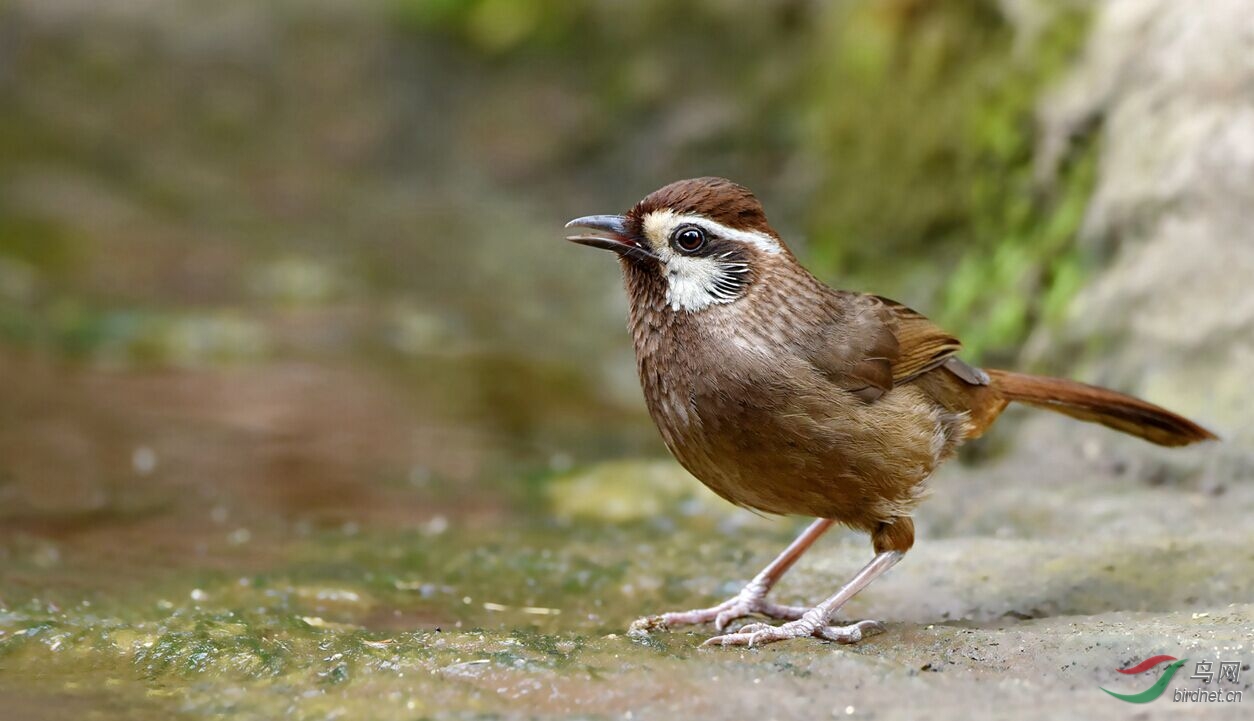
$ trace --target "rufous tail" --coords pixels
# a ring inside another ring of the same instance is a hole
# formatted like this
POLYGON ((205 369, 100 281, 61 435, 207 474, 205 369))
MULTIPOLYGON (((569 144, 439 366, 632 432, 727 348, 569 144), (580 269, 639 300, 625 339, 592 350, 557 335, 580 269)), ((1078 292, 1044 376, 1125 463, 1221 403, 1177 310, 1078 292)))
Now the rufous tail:
POLYGON ((1098 423, 1162 446, 1181 446, 1218 438, 1212 432, 1185 418, 1161 407, 1131 396, 1102 388, 1064 379, 1030 375, 1000 370, 986 370, 992 381, 991 386, 1005 399, 1059 412, 1081 420, 1098 423))

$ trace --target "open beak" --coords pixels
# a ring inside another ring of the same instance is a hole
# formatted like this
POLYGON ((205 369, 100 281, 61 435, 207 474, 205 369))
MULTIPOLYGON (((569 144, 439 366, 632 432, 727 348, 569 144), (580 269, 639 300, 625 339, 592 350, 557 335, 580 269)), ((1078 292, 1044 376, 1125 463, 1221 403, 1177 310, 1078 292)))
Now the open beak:
POLYGON ((655 257, 652 253, 629 236, 626 229, 626 217, 619 215, 594 215, 576 218, 566 223, 565 228, 589 228, 600 232, 568 236, 567 240, 584 245, 613 251, 622 256, 655 257))

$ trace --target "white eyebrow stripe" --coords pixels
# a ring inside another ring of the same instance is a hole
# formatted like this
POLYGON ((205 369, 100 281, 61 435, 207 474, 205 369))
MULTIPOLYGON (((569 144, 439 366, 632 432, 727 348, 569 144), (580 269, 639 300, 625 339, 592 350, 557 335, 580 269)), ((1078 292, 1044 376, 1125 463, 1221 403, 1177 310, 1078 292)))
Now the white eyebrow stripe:
POLYGON ((704 228, 709 234, 752 245, 765 252, 776 255, 782 251, 778 242, 770 235, 756 231, 734 229, 712 220, 699 216, 679 216, 680 223, 689 223, 704 228))
POLYGON ((783 250, 775 238, 768 234, 756 231, 735 229, 699 215, 679 215, 670 209, 651 212, 646 219, 646 228, 654 227, 665 230, 667 235, 671 229, 683 224, 691 224, 702 228, 710 234, 751 245, 766 253, 777 254, 783 250))

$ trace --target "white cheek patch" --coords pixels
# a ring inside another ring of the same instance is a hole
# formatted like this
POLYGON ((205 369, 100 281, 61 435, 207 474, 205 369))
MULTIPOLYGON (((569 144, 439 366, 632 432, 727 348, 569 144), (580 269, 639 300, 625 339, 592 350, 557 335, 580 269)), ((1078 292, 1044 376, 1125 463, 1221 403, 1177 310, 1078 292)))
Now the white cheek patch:
POLYGON ((769 254, 779 254, 782 249, 777 240, 765 233, 733 229, 700 216, 678 214, 670 210, 661 210, 651 213, 643 219, 643 232, 652 247, 652 251, 662 262, 667 283, 667 302, 673 311, 696 312, 712 305, 731 303, 743 294, 744 286, 741 278, 750 271, 746 265, 730 257, 730 252, 719 256, 689 256, 677 252, 670 246, 669 237, 680 225, 692 225, 704 229, 709 236, 739 242, 769 254))
POLYGON ((725 270, 721 270, 718 262, 711 258, 701 257, 687 257, 672 253, 665 261, 665 271, 668 284, 667 301, 672 310, 697 311, 718 303, 727 303, 733 301, 737 296, 719 292, 725 270))

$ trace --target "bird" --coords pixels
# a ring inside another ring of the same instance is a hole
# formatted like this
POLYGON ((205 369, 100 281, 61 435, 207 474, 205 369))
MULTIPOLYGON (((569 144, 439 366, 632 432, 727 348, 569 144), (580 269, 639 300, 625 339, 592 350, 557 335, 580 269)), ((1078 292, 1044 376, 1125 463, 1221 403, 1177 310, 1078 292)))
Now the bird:
POLYGON ((703 177, 676 181, 647 195, 624 214, 582 216, 565 225, 587 231, 566 237, 568 241, 616 253, 624 277, 637 370, 647 408, 668 450, 686 470, 726 501, 761 513, 810 517, 816 520, 737 594, 713 607, 643 617, 630 626, 633 634, 712 622, 718 632, 705 646, 753 646, 802 637, 852 644, 886 628, 876 619, 837 624, 837 614, 848 600, 899 562, 915 543, 912 515, 934 470, 963 444, 982 435, 1012 401, 1058 412, 1166 446, 1181 446, 1217 438, 1208 429, 1161 407, 1122 393, 1069 380, 978 367, 960 359, 961 342, 910 307, 878 295, 834 289, 808 271, 768 221, 759 199, 747 188, 724 178, 703 177), (834 594, 811 607, 781 605, 766 598, 773 586, 824 533, 837 523, 870 535, 872 559, 834 594), (778 625, 754 621, 724 634, 733 622, 753 616, 783 621, 778 625))

